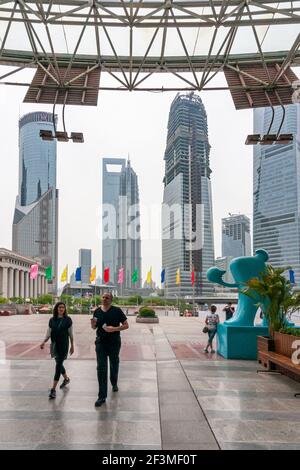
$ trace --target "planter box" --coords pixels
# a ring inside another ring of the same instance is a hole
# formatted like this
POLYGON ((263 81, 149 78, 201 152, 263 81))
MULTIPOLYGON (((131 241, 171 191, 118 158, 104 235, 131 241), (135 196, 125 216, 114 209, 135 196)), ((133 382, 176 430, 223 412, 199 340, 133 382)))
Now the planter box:
POLYGON ((141 317, 137 316, 136 318, 136 322, 139 323, 159 323, 159 318, 157 317, 141 317))
POLYGON ((278 332, 275 332, 274 334, 275 352, 284 356, 291 358, 292 354, 293 354, 294 350, 292 347, 294 341, 299 341, 300 337, 286 334, 278 332))
POLYGON ((258 352, 260 351, 265 352, 270 351, 274 351, 274 340, 267 336, 258 336, 257 339, 257 346, 258 352))

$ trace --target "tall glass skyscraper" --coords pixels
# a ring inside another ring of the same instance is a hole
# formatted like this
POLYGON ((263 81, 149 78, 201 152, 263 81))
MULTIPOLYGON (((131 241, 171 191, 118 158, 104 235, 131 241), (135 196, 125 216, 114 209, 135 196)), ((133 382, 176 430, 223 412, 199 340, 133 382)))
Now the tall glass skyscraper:
POLYGON ((54 130, 52 113, 34 112, 24 115, 19 121, 19 192, 16 201, 13 224, 13 238, 12 242, 13 250, 24 256, 40 258, 43 266, 52 265, 53 281, 48 289, 56 292, 57 287, 57 253, 58 223, 58 191, 56 187, 56 141, 43 141, 39 135, 41 129, 54 130))
MULTIPOLYGON (((269 262, 276 267, 282 267, 291 266, 295 272, 295 284, 300 285, 300 104, 294 104, 285 107, 286 114, 281 133, 292 133, 294 137, 293 142, 287 145, 258 145, 254 147, 254 184, 253 207, 254 211, 253 232, 253 239, 254 249, 263 248, 267 250, 270 256, 269 262)), ((271 122, 272 112, 270 108, 259 108, 254 110, 254 133, 266 134, 271 122)), ((276 134, 279 128, 282 117, 282 107, 275 107, 275 118, 270 133, 276 134)))
POLYGON ((136 174, 132 168, 129 160, 113 158, 103 158, 103 193, 102 197, 103 205, 103 226, 102 249, 102 259, 103 269, 109 267, 111 281, 118 287, 118 274, 120 268, 124 267, 124 281, 119 290, 124 289, 141 288, 141 246, 139 212, 139 198, 138 179, 136 174), (138 280, 133 285, 132 280, 132 274, 136 268, 138 271, 138 280))
POLYGON ((206 270, 214 265, 214 253, 213 230, 211 184, 210 178, 211 172, 209 164, 210 145, 208 139, 207 117, 205 109, 200 97, 192 92, 188 94, 178 94, 172 103, 169 115, 167 142, 164 159, 165 163, 164 191, 162 217, 162 265, 166 272, 165 290, 167 295, 199 295, 212 293, 214 287, 206 279, 206 270), (193 289, 191 282, 191 272, 194 268, 195 274, 195 285, 193 289), (176 281, 176 273, 180 269, 180 283, 176 281), (191 247, 190 240, 197 241, 191 247))
POLYGON ((79 265, 77 266, 81 267, 81 282, 85 284, 90 284, 91 265, 92 259, 92 250, 90 249, 80 249, 79 252, 79 265))

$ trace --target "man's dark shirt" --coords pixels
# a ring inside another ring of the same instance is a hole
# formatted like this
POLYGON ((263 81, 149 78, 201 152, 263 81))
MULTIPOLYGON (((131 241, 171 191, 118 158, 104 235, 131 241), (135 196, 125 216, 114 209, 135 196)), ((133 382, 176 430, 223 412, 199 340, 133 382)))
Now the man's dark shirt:
POLYGON ((227 306, 226 308, 225 306, 226 320, 230 320, 228 319, 232 318, 234 312, 234 308, 232 307, 227 306))
POLYGON ((95 310, 94 314, 94 318, 97 318, 97 341, 108 341, 115 342, 119 341, 120 337, 120 331, 110 333, 106 332, 102 327, 103 325, 110 326, 119 327, 121 322, 123 324, 127 320, 126 316, 120 308, 115 306, 111 306, 108 311, 104 312, 100 307, 95 310))

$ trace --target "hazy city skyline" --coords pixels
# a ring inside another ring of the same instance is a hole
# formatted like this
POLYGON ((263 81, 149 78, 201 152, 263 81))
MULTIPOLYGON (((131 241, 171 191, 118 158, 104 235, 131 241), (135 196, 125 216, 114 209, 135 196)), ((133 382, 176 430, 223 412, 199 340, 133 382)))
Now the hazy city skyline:
MULTIPOLYGON (((92 249, 93 255, 92 265, 97 265, 97 275, 101 274, 101 249, 99 223, 101 216, 101 162, 103 157, 117 157, 129 154, 132 163, 139 178, 141 210, 141 224, 143 228, 143 207, 153 204, 160 208, 162 199, 164 167, 163 158, 166 141, 168 116, 170 105, 177 92, 161 93, 137 93, 105 92, 100 94, 98 107, 66 107, 66 123, 68 131, 84 131, 85 144, 58 143, 57 186, 60 191, 59 224, 59 276, 65 264, 69 264, 69 274, 76 268, 78 250, 83 246, 92 249)), ((246 135, 252 132, 252 110, 236 111, 229 92, 201 93, 208 117, 209 138, 211 146, 212 189, 213 205, 215 252, 218 257, 221 253, 221 218, 227 216, 229 212, 246 214, 252 218, 252 149, 244 145, 246 135)), ((0 117, 4 152, 1 152, 2 180, 0 195, 0 217, 1 223, 0 246, 11 249, 11 227, 15 200, 18 184, 18 120, 21 115, 34 111, 52 111, 52 107, 45 105, 30 105, 22 103, 25 92, 24 87, 0 87, 0 103, 5 112, 0 117)), ((151 265, 154 281, 159 282, 161 266, 161 241, 142 239, 143 279, 151 265)), ((61 107, 57 107, 56 112, 61 126, 61 107)), ((219 76, 215 78, 219 84, 223 84, 223 77, 219 76)), ((33 72, 27 69, 24 73, 29 78, 33 72)))

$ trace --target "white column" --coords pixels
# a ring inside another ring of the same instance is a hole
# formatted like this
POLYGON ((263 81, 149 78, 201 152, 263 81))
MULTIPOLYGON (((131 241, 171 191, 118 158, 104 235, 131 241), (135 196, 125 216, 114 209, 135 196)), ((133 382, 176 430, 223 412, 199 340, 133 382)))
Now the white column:
POLYGON ((45 276, 44 277, 44 293, 47 294, 48 292, 48 282, 45 276))
POLYGON ((30 298, 34 297, 34 292, 33 281, 34 283, 33 279, 30 278, 30 275, 29 278, 29 297, 32 297, 30 298))
POLYGON ((33 287, 33 297, 36 298, 37 298, 38 284, 38 276, 35 280, 34 278, 33 287))
POLYGON ((13 268, 9 268, 8 274, 8 278, 9 282, 8 283, 8 298, 12 298, 14 294, 14 288, 13 290, 14 284, 14 270, 13 268))
POLYGON ((22 271, 19 271, 19 275, 20 285, 19 293, 20 297, 24 298, 25 297, 24 280, 24 275, 25 275, 24 271, 20 270, 22 271))
POLYGON ((41 276, 39 273, 37 280, 37 296, 38 296, 42 295, 42 291, 41 286, 42 285, 41 280, 41 276))
POLYGON ((14 297, 19 297, 20 293, 19 295, 19 271, 20 270, 16 269, 14 271, 14 297))
POLYGON ((8 269, 7 267, 3 267, 2 270, 2 286, 0 286, 0 295, 7 299, 8 295, 8 269))
POLYGON ((29 273, 30 272, 26 271, 24 273, 24 293, 25 298, 28 298, 29 296, 29 273))

